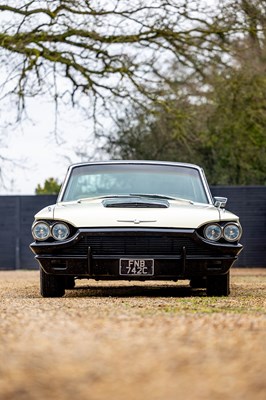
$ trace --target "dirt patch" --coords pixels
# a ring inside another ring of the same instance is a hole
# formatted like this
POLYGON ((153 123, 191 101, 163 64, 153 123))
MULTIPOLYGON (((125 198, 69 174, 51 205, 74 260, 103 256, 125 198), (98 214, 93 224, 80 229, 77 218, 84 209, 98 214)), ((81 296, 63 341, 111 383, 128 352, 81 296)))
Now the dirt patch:
POLYGON ((261 400, 266 398, 266 387, 265 376, 266 358, 265 343, 266 269, 232 269, 232 294, 227 298, 206 298, 204 291, 191 291, 185 281, 174 283, 162 282, 150 283, 104 282, 82 281, 77 289, 70 291, 62 299, 44 299, 40 297, 38 271, 0 272, 0 398, 4 400, 30 400, 55 399, 104 400, 108 399, 123 400, 149 399, 153 400, 176 399, 218 400, 222 399, 261 400))

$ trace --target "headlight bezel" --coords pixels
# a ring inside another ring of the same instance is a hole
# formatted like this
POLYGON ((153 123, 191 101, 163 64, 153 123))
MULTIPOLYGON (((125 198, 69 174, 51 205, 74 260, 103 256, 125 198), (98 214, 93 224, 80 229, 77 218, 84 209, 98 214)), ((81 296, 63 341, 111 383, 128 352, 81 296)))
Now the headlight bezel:
POLYGON ((33 224, 32 229, 32 234, 33 238, 37 241, 45 241, 50 238, 51 233, 51 229, 49 223, 45 221, 37 221, 33 224), (36 233, 36 228, 41 226, 42 225, 46 227, 47 227, 48 233, 47 231, 47 236, 40 238, 36 233))
POLYGON ((70 230, 67 224, 63 222, 57 222, 53 224, 51 228, 51 236, 57 241, 62 241, 66 240, 69 236, 70 234, 70 230), (54 231, 55 231, 55 228, 59 226, 65 228, 67 233, 65 237, 61 238, 57 237, 54 231))
POLYGON ((240 224, 237 222, 231 221, 225 222, 227 221, 223 222, 219 222, 221 223, 215 222, 211 222, 205 225, 202 232, 204 239, 208 240, 210 242, 215 243, 220 242, 233 243, 237 243, 240 239, 242 235, 242 228, 240 224), (214 239, 212 239, 206 234, 207 230, 211 228, 212 227, 219 227, 220 229, 221 234, 214 239), (238 233, 235 237, 231 238, 230 237, 230 236, 225 233, 227 228, 230 227, 237 228, 238 233))
POLYGON ((217 223, 211 223, 206 225, 203 232, 205 239, 206 239, 212 242, 216 242, 220 240, 222 236, 222 227, 217 223), (215 228, 218 228, 219 232, 219 234, 216 239, 211 239, 211 238, 207 236, 207 230, 211 229, 212 227, 214 231, 215 228))
POLYGON ((233 242, 237 242, 241 237, 242 233, 242 229, 240 225, 235 223, 229 222, 223 227, 223 236, 226 241, 233 243, 233 242), (232 239, 228 237, 225 233, 225 230, 230 226, 234 227, 238 229, 238 235, 234 238, 232 239))
POLYGON ((54 242, 52 241, 58 242, 62 242, 66 240, 75 233, 75 229, 69 224, 64 221, 56 220, 37 220, 33 223, 31 231, 33 238, 36 242, 46 242, 44 241, 50 242, 54 242), (55 226, 58 226, 56 225, 61 225, 65 227, 68 234, 62 239, 58 238, 54 233, 53 231, 55 226), (35 231, 38 226, 43 224, 48 228, 49 234, 44 237, 46 238, 40 238, 36 235, 35 231))

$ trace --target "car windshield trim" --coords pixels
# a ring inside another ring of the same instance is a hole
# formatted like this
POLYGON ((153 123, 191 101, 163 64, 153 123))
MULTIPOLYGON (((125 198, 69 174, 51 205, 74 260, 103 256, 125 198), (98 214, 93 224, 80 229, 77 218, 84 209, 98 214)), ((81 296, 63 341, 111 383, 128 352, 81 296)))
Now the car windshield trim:
POLYGON ((202 171, 198 168, 184 166, 162 165, 141 165, 136 164, 132 165, 123 164, 119 165, 115 164, 101 165, 85 165, 71 168, 64 185, 58 198, 58 202, 77 201, 75 202, 89 201, 94 199, 115 198, 133 198, 131 197, 162 199, 185 202, 191 204, 200 203, 209 204, 213 202, 209 194, 208 187, 202 171))

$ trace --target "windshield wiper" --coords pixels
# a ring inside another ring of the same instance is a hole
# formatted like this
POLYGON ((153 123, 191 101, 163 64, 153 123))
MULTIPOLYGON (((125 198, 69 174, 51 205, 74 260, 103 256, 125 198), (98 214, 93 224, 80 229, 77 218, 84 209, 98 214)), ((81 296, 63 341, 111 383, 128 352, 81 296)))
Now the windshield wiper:
POLYGON ((132 196, 130 194, 126 195, 117 195, 113 194, 115 195, 106 195, 91 197, 81 198, 76 201, 79 203, 83 201, 87 201, 100 199, 111 198, 131 198, 132 196))
POLYGON ((155 198, 159 198, 163 199, 172 200, 188 202, 191 204, 193 204, 195 203, 191 200, 186 199, 182 198, 180 198, 172 196, 159 194, 155 194, 137 193, 131 193, 130 196, 134 197, 140 197, 155 198))

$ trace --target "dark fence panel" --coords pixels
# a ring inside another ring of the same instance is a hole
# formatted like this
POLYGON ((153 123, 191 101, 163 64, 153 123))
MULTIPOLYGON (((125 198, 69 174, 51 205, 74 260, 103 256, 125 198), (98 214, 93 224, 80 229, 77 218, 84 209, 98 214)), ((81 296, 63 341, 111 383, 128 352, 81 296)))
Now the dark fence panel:
MULTIPOLYGON (((45 206, 52 204, 56 201, 56 196, 45 196, 0 196, 0 214, 1 218, 0 241, 1 245, 0 260, 0 270, 17 269, 37 269, 38 265, 29 249, 29 245, 32 241, 31 228, 35 213, 45 206)), ((266 263, 264 255, 266 238, 266 187, 237 187, 217 186, 211 188, 212 195, 228 197, 227 209, 238 215, 240 218, 243 229, 243 235, 241 241, 245 248, 241 254, 236 265, 240 267, 266 267, 266 263)))
POLYGON ((228 202, 226 208, 239 216, 241 224, 243 228, 243 235, 240 242, 244 245, 244 249, 240 255, 238 262, 234 265, 244 267, 266 267, 265 251, 266 247, 266 187, 264 186, 251 187, 225 186, 218 186, 210 188, 214 197, 220 195, 228 198, 228 202))
POLYGON ((0 198, 0 214, 1 218, 0 241, 1 245, 0 260, 0 269, 14 269, 16 266, 16 258, 18 257, 19 245, 19 219, 18 208, 19 198, 14 196, 4 197, 0 198))
POLYGON ((1 220, 0 241, 1 245, 0 260, 0 270, 19 269, 38 269, 38 263, 35 261, 33 253, 29 250, 29 245, 32 241, 31 230, 31 226, 34 219, 34 215, 41 209, 49 204, 53 204, 56 200, 56 196, 42 195, 44 196, 0 196, 0 210, 1 220))

